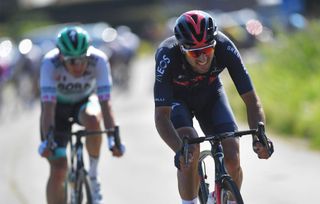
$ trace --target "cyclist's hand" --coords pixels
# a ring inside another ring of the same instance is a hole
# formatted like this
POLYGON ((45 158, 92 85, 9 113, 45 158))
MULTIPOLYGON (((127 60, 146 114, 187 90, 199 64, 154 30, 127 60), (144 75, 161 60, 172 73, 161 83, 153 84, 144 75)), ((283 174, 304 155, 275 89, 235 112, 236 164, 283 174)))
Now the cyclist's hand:
POLYGON ((113 156, 118 157, 124 156, 123 155, 125 151, 125 147, 122 143, 120 148, 116 147, 118 146, 114 146, 109 150, 111 151, 113 156))
POLYGON ((188 160, 186 164, 185 158, 183 154, 183 151, 179 150, 181 151, 176 152, 174 159, 174 163, 176 168, 179 170, 183 170, 189 167, 189 165, 193 160, 193 155, 189 152, 188 156, 188 160))
POLYGON ((274 150, 273 149, 273 144, 271 140, 269 139, 268 138, 268 143, 270 150, 269 152, 268 149, 268 148, 262 144, 259 140, 254 141, 253 144, 253 149, 256 154, 257 154, 259 159, 266 159, 270 158, 270 157, 272 154, 274 150))
POLYGON ((49 141, 45 140, 41 142, 38 148, 38 151, 39 155, 45 158, 47 158, 53 155, 53 151, 49 148, 48 142, 49 141))
POLYGON ((114 139, 115 138, 111 136, 110 138, 108 135, 108 145, 109 149, 112 153, 112 155, 116 157, 120 157, 124 155, 122 154, 124 154, 126 149, 125 146, 126 145, 121 144, 119 148, 115 143, 114 139))

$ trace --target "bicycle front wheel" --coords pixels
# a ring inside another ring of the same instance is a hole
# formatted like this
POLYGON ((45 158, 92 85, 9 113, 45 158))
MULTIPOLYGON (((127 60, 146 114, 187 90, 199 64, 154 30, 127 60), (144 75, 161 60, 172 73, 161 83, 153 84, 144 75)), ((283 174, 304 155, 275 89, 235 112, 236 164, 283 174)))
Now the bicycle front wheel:
POLYGON ((75 187, 76 193, 76 204, 91 204, 93 203, 92 198, 91 188, 90 186, 89 179, 85 170, 83 169, 81 170, 80 171, 78 177, 76 181, 75 187))
POLYGON ((72 174, 70 178, 70 174, 69 177, 66 183, 66 194, 67 204, 93 204, 91 190, 89 179, 85 170, 83 169, 78 171, 78 175, 76 178, 72 178, 72 174))
POLYGON ((224 177, 221 184, 221 192, 220 196, 221 200, 220 204, 227 204, 231 201, 236 204, 243 204, 243 200, 239 190, 237 186, 233 180, 232 181, 231 177, 224 177))
MULTIPOLYGON (((207 171, 207 169, 210 165, 207 163, 213 163, 213 161, 214 161, 210 150, 205 150, 200 153, 200 155, 198 165, 198 170, 200 178, 200 184, 199 189, 198 196, 200 203, 201 204, 206 204, 208 199, 208 195, 210 191, 210 183, 208 177, 207 173, 212 171, 207 171)), ((214 184, 211 184, 212 187, 211 191, 213 191, 214 190, 214 184)), ((213 182, 214 180, 214 178, 210 178, 212 179, 213 182)))

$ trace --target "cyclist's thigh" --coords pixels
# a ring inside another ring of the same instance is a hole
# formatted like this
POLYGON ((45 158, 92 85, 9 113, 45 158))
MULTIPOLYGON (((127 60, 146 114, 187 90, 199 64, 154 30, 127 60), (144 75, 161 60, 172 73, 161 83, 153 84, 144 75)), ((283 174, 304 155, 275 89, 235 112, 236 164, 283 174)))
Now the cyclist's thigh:
MULTIPOLYGON (((198 135, 196 131, 193 127, 193 120, 192 122, 193 115, 186 105, 186 104, 181 101, 176 101, 172 103, 172 105, 171 120, 180 137, 182 138, 186 136, 191 138, 195 138, 199 136, 198 135)), ((192 151, 197 150, 196 146, 200 146, 198 145, 191 145, 190 150, 192 151)))
POLYGON ((77 106, 77 109, 74 117, 76 118, 76 122, 81 125, 86 126, 89 122, 89 124, 93 122, 94 123, 100 123, 101 117, 101 110, 99 102, 96 96, 94 95, 93 95, 86 100, 79 104, 79 106, 77 106))
MULTIPOLYGON (((58 132, 70 132, 71 130, 72 121, 69 120, 70 117, 72 117, 73 111, 73 105, 60 103, 58 102, 56 106, 55 117, 55 130, 58 132)), ((54 152, 53 156, 48 159, 51 160, 56 160, 60 158, 65 158, 66 156, 66 147, 68 142, 68 138, 64 135, 62 135, 56 134, 54 139, 58 146, 57 147, 54 152)))
POLYGON ((201 128, 206 135, 233 131, 237 130, 237 127, 234 116, 227 98, 224 91, 222 90, 221 90, 216 98, 217 99, 213 101, 200 111, 195 113, 196 118, 199 122, 201 128))
POLYGON ((193 120, 192 122, 193 115, 192 113, 187 106, 183 101, 174 101, 171 106, 172 111, 171 112, 171 121, 176 129, 178 129, 182 127, 193 127, 193 120))

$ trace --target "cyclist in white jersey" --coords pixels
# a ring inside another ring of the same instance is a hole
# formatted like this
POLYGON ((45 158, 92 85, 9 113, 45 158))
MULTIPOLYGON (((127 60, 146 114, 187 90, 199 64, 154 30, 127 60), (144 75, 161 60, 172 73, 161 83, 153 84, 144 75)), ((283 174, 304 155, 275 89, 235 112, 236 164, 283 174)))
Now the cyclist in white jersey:
MULTIPOLYGON (((47 139, 49 134, 52 134, 52 130, 59 132, 70 132, 73 123, 77 123, 84 127, 90 131, 97 131, 101 130, 100 123, 103 118, 105 129, 111 129, 115 127, 115 121, 111 106, 110 97, 112 82, 109 61, 104 53, 90 45, 90 41, 88 33, 80 27, 76 26, 71 26, 61 30, 57 38, 57 47, 46 54, 43 60, 40 73, 41 105, 41 144, 39 147, 39 153, 44 157, 48 158, 50 166, 50 174, 47 186, 47 202, 50 204, 64 203, 65 194, 63 186, 67 171, 66 147, 68 141, 66 137, 54 135, 54 139, 57 144, 57 148, 53 151, 48 147, 47 139), (95 105, 92 99, 95 94, 98 96, 100 107, 95 105)), ((97 169, 99 159, 101 143, 102 139, 101 135, 86 138, 86 147, 88 151, 90 163, 89 172, 93 193, 94 204, 98 204, 102 203, 102 196, 100 192, 100 184, 98 180, 97 169)), ((109 147, 112 152, 113 156, 119 157, 123 155, 123 149, 117 148, 111 138, 113 131, 109 131, 108 134, 109 147)))

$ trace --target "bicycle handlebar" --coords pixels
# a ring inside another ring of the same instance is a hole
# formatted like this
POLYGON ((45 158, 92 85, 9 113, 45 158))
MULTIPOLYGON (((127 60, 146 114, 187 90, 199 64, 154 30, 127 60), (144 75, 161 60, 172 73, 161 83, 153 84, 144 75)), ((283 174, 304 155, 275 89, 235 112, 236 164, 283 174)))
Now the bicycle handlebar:
MULTIPOLYGON (((72 132, 63 132, 55 131, 51 132, 53 133, 52 135, 56 134, 69 137, 75 136, 76 137, 85 137, 108 133, 113 132, 114 142, 115 146, 119 149, 121 148, 121 141, 119 131, 119 126, 115 126, 114 128, 111 128, 99 131, 93 131, 83 130, 83 129, 72 132)), ((51 137, 47 139, 51 141, 51 139, 54 143, 54 139, 55 138, 51 137)))
POLYGON ((267 148, 267 150, 270 157, 273 152, 273 147, 272 143, 270 143, 265 133, 265 128, 264 123, 260 122, 259 123, 257 129, 251 129, 242 131, 228 132, 218 134, 195 138, 190 138, 184 137, 183 139, 183 143, 182 152, 184 156, 185 160, 185 164, 188 164, 188 162, 189 144, 197 144, 201 143, 205 141, 220 141, 229 137, 239 137, 252 134, 253 135, 257 135, 258 138, 262 145, 267 148))

